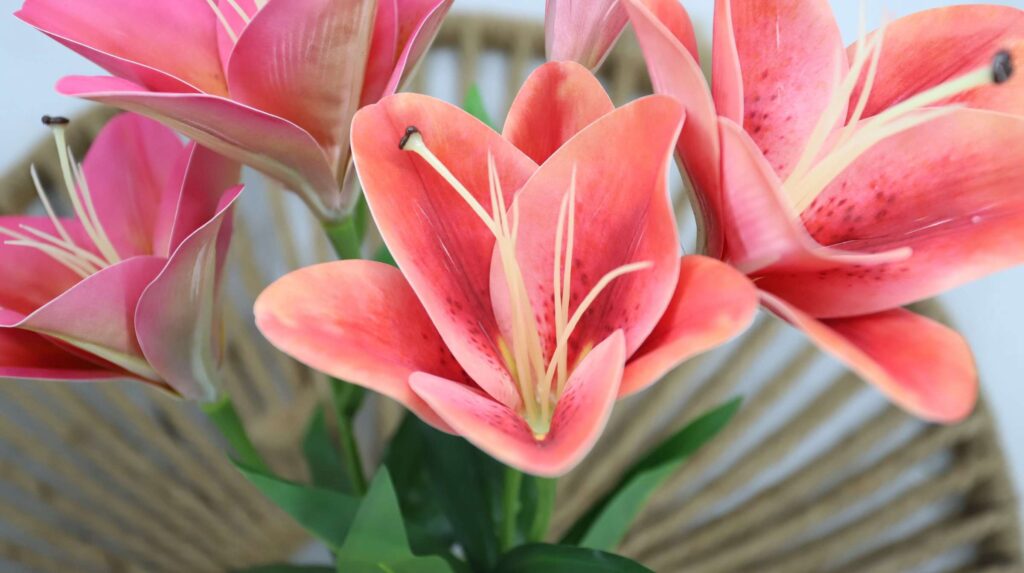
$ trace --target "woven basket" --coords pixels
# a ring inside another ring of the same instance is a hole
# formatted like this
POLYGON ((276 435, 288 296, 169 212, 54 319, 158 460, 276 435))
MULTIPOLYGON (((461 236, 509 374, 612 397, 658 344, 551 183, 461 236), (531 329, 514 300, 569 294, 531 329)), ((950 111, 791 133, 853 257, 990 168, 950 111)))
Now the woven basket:
MULTIPOLYGON (((748 400, 728 430, 691 460, 655 497, 620 550, 660 572, 858 572, 961 571, 996 573, 1022 571, 1017 506, 990 415, 983 404, 967 422, 950 428, 925 425, 905 415, 779 322, 763 316, 749 333, 723 349, 688 363, 650 390, 620 404, 602 440, 582 466, 562 480, 552 536, 558 535, 617 479, 617 472, 649 445, 704 410, 740 393, 748 400)), ((222 455, 223 444, 196 409, 129 383, 75 385, 4 381, 0 395, 0 570, 15 572, 215 572, 285 559, 309 541, 300 529, 237 476, 222 455)), ((232 254, 226 303, 228 343, 227 384, 271 464, 286 476, 303 480, 307 471, 295 445, 305 420, 325 389, 323 378, 276 352, 253 330, 251 301, 265 285, 288 270, 330 258, 316 225, 293 197, 255 189, 243 200, 232 254)), ((543 56, 543 32, 537 24, 487 17, 451 17, 411 89, 455 98, 479 79, 495 112, 507 105, 515 89, 543 56), (458 85, 433 85, 442 77, 457 77, 458 85)), ((57 180, 49 141, 0 181, 0 213, 37 210, 28 173, 28 162, 36 162, 46 182, 57 180)), ((633 41, 627 38, 602 69, 612 97, 620 102, 649 92, 645 68, 633 41)), ((374 399, 360 418, 361 441, 371 463, 403 412, 394 403, 374 399)), ((99 108, 71 122, 71 141, 81 152, 111 112, 99 108)), ((693 220, 684 196, 676 194, 684 244, 693 240, 693 220)), ((939 307, 926 303, 917 310, 942 319, 939 307)))

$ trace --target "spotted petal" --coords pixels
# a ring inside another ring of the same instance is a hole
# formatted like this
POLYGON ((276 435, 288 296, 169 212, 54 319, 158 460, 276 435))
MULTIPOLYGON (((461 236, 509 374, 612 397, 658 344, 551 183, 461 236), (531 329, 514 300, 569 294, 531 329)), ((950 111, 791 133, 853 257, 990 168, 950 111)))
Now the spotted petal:
POLYGON ((402 273, 393 267, 376 262, 351 260, 323 264, 294 271, 275 282, 262 293, 256 302, 255 311, 257 325, 264 336, 280 349, 310 367, 381 393, 401 403, 433 426, 446 431, 451 430, 425 402, 412 391, 408 381, 412 373, 422 372, 461 382, 450 382, 460 386, 466 383, 465 375, 447 348, 402 273))
POLYGON ((569 471, 582 460, 595 444, 608 420, 617 395, 625 359, 625 341, 621 332, 616 332, 593 349, 574 371, 555 410, 549 433, 539 441, 518 413, 470 387, 425 373, 414 373, 410 380, 411 386, 456 432, 499 461, 534 475, 556 477, 569 471))
POLYGON ((514 408, 520 399, 500 357, 496 342, 498 333, 489 297, 490 262, 495 240, 490 231, 453 188, 417 155, 398 147, 408 125, 418 127, 426 144, 481 204, 489 206, 488 153, 493 154, 503 186, 509 190, 519 189, 537 167, 529 158, 495 132, 465 112, 439 100, 417 94, 397 94, 358 112, 353 125, 353 153, 368 202, 385 242, 446 343, 465 370, 491 397, 514 408))
POLYGON ((896 309, 870 315, 819 321, 779 298, 763 293, 762 298, 766 307, 804 332, 822 349, 845 363, 899 405, 915 415, 931 421, 949 423, 960 421, 972 412, 978 393, 977 374, 970 350, 962 337, 947 327, 903 309, 896 309))
POLYGON ((908 247, 914 254, 905 260, 864 267, 807 270, 795 269, 762 277, 758 286, 787 300, 800 301, 801 308, 815 316, 846 316, 868 314, 920 300, 997 271, 1024 262, 1024 197, 1019 190, 1024 171, 1020 158, 1024 150, 1024 118, 982 110, 962 109, 884 141, 857 160, 802 216, 806 225, 818 242, 861 252, 875 252, 908 247))

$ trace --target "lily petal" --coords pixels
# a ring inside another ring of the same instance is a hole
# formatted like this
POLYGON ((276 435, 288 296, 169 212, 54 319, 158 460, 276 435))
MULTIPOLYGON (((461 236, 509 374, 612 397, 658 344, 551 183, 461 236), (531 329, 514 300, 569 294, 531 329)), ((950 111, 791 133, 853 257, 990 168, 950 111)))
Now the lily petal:
POLYGON ((616 332, 593 349, 574 371, 555 410, 550 431, 542 440, 538 440, 518 413, 470 387, 425 373, 414 373, 410 379, 411 386, 456 432, 499 461, 533 475, 555 477, 565 474, 582 460, 595 444, 606 424, 617 396, 625 359, 625 340, 622 332, 616 332))
POLYGON ((727 261, 743 272, 767 275, 771 273, 800 271, 813 272, 834 269, 848 270, 852 265, 874 265, 907 259, 911 254, 909 248, 867 253, 823 247, 814 241, 800 222, 797 214, 792 212, 782 191, 781 181, 751 138, 736 124, 725 118, 720 118, 719 123, 723 149, 722 174, 723 196, 727 221, 726 225, 727 261))
POLYGON ((920 300, 1024 261, 1024 197, 1020 192, 1020 181, 1024 180, 1024 166, 1020 161, 1024 139, 1024 118, 984 110, 962 109, 888 139, 869 151, 836 180, 803 215, 804 223, 819 242, 863 252, 876 252, 898 247, 912 249, 914 255, 903 261, 869 267, 770 274, 762 278, 758 286, 788 300, 799 300, 801 308, 815 316, 828 317, 868 314, 920 300))
POLYGON ((349 132, 351 119, 359 106, 373 29, 376 0, 274 0, 266 5, 252 20, 238 39, 228 65, 228 84, 232 98, 256 108, 289 120, 306 130, 329 153, 329 159, 347 164, 349 151, 349 132))
POLYGON ((498 332, 489 297, 490 263, 495 240, 490 231, 453 188, 419 157, 398 147, 407 126, 417 126, 426 144, 482 204, 490 207, 488 168, 488 153, 493 154, 508 203, 512 195, 537 168, 531 160, 501 136, 462 110, 436 99, 416 94, 398 94, 360 111, 353 122, 353 148, 355 161, 370 209, 388 247, 446 343, 465 370, 495 399, 514 408, 519 402, 518 391, 506 371, 496 345, 498 332))
POLYGON ((187 238, 200 228, 216 218, 224 200, 222 191, 239 184, 241 165, 213 151, 193 143, 183 152, 188 159, 182 178, 172 179, 168 187, 174 188, 173 199, 173 226, 165 243, 168 250, 156 253, 166 256, 178 249, 187 238))
POLYGON ((776 297, 762 293, 762 302, 770 310, 803 331, 823 350, 845 363, 899 405, 915 415, 934 422, 953 423, 966 418, 974 408, 978 394, 978 380, 973 358, 966 342, 958 333, 936 322, 903 309, 896 309, 870 315, 820 321, 776 297))
POLYGON ((143 255, 157 254, 153 231, 160 217, 160 208, 184 146, 173 131, 152 120, 132 114, 121 114, 112 119, 97 136, 83 162, 83 170, 90 189, 90 194, 102 226, 122 258, 143 255))
POLYGON ((14 328, 0 328, 0 377, 7 378, 61 380, 93 380, 119 377, 118 373, 110 371, 76 356, 52 343, 43 336, 30 332, 14 328))
POLYGON ((702 252, 711 256, 720 256, 724 249, 723 215, 720 182, 720 148, 716 108, 703 73, 697 59, 666 24, 686 17, 684 9, 676 0, 623 0, 641 45, 655 91, 674 98, 685 107, 686 119, 678 145, 678 150, 696 194, 694 204, 702 235, 698 246, 702 252))
POLYGON ((524 83, 509 110, 503 132, 504 137, 525 153, 538 164, 542 164, 567 141, 596 120, 614 110, 614 105, 597 78, 584 67, 571 61, 545 63, 532 73, 524 83))
POLYGON ((260 8, 255 0, 218 0, 218 7, 227 25, 232 30, 230 34, 221 22, 217 27, 218 48, 221 62, 225 77, 227 76, 231 53, 234 49, 235 43, 244 31, 249 22, 253 19, 258 12, 260 8), (246 20, 235 10, 236 5, 246 16, 246 20))
POLYGON ((392 75, 384 94, 390 95, 396 92, 412 74, 434 40, 454 0, 398 0, 399 29, 398 36, 398 45, 401 50, 392 75))
POLYGON ((575 61, 592 70, 598 68, 611 50, 624 29, 628 18, 618 0, 546 0, 545 33, 547 59, 551 61, 575 61))
MULTIPOLYGON (((907 98, 958 76, 989 64, 997 51, 1014 48, 1024 37, 1024 11, 1012 7, 988 5, 961 5, 925 10, 899 19, 887 25, 876 78, 863 117, 869 117, 907 98)), ((1005 84, 977 89, 958 96, 954 100, 974 107, 1024 115, 1024 79, 1018 75, 1005 84)), ((863 84, 853 93, 853 101, 857 101, 863 88, 863 84)), ((850 57, 857 51, 857 43, 849 48, 850 57)))
MULTIPOLYGON (((80 276, 42 251, 31 247, 4 244, 10 237, 0 234, 0 266, 3 270, 3 278, 0 282, 0 326, 9 326, 18 323, 25 317, 80 282, 80 276)), ((44 216, 2 216, 0 220, 0 227, 24 234, 28 234, 20 228, 23 225, 54 236, 58 234, 51 220, 44 216)), ((81 248, 89 244, 78 220, 61 219, 61 224, 81 248)))
POLYGON ((819 117, 833 97, 848 66, 846 52, 828 0, 783 0, 768 2, 760 0, 732 0, 730 9, 723 7, 719 15, 722 19, 731 10, 731 20, 739 66, 742 70, 743 124, 776 171, 783 177, 788 175, 797 162, 819 117))
POLYGON ((218 211, 212 219, 185 239, 166 262, 166 266, 141 295, 133 323, 141 350, 152 367, 171 388, 185 398, 203 401, 215 400, 219 387, 218 362, 220 339, 219 318, 215 310, 219 293, 217 275, 227 255, 225 235, 230 235, 230 221, 233 203, 241 191, 240 185, 225 192, 218 211))
POLYGON ((93 274, 28 316, 16 326, 49 336, 112 363, 138 377, 151 381, 160 379, 146 361, 136 337, 134 322, 136 308, 142 292, 161 271, 165 261, 158 257, 146 256, 131 258, 93 274))
MULTIPOLYGON (((552 155, 517 194, 519 217, 517 257, 533 307, 540 312, 537 318, 549 350, 554 348, 554 328, 550 319, 554 286, 552 280, 560 206, 571 187, 574 176, 576 197, 574 245, 570 286, 570 317, 582 300, 606 274, 629 263, 648 262, 653 266, 615 279, 591 305, 573 333, 569 359, 573 361, 576 351, 601 341, 619 329, 624 332, 627 356, 632 354, 648 336, 669 304, 678 279, 679 251, 676 226, 667 188, 668 169, 683 120, 681 105, 666 96, 648 96, 616 110, 590 125, 552 155)), ((491 274, 491 295, 495 312, 507 340, 511 340, 511 305, 500 257, 496 251, 491 274)))
POLYGON ((27 0, 16 16, 115 74, 154 90, 183 91, 197 90, 215 94, 227 93, 217 48, 216 17, 203 0, 157 0, 146 2, 131 0, 99 0, 84 2, 68 2, 61 0, 27 0))
POLYGON ((257 299, 255 307, 256 323, 262 334, 279 349, 312 368, 376 391, 401 403, 426 422, 444 431, 452 431, 410 387, 409 378, 415 372, 423 372, 453 380, 452 385, 472 385, 448 350, 426 312, 400 271, 391 266, 370 261, 350 260, 322 264, 294 271, 269 286, 257 299))
POLYGON ((712 60, 712 93, 718 114, 738 124, 742 124, 744 115, 744 87, 733 17, 732 0, 715 0, 714 9, 712 60))
POLYGON ((374 26, 361 97, 361 106, 373 104, 385 95, 385 91, 393 73, 399 50, 398 41, 399 26, 397 0, 379 0, 377 4, 374 22, 374 26))
POLYGON ((183 133, 201 144, 271 176, 302 196, 319 215, 330 215, 339 204, 339 190, 327 158, 310 134, 291 122, 224 98, 201 94, 164 94, 147 91, 141 86, 117 78, 72 76, 61 79, 57 86, 59 93, 88 99, 151 117, 183 133))
POLYGON ((746 330, 754 320, 759 302, 758 293, 750 279, 729 266, 714 259, 697 255, 683 256, 675 294, 669 307, 655 329, 627 364, 620 390, 620 397, 638 392, 648 387, 680 364, 692 357, 723 344, 746 330))

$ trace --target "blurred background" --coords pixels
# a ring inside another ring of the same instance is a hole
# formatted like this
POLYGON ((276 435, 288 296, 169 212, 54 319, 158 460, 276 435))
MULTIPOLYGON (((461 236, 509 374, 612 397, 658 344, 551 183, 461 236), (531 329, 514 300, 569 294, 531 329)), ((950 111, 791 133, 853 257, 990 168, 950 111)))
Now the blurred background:
MULTIPOLYGON (((984 390, 997 416, 1008 455, 1013 466, 1019 490, 1024 488, 1024 417, 1019 410, 1024 403, 1024 386, 1020 377, 1024 371, 1024 338, 1017 327, 1024 327, 1024 268, 1010 270, 956 290, 942 297, 958 328, 969 340, 976 354, 984 390)), ((4 15, 0 20, 0 106, 3 121, 0 129, 0 170, 8 168, 37 141, 48 135, 38 119, 43 114, 71 114, 85 107, 84 103, 57 95, 51 88, 58 78, 67 74, 87 74, 98 71, 81 58, 12 17, 4 15)), ((500 12, 516 18, 543 18, 543 0, 456 0, 454 10, 465 12, 500 12)), ((950 0, 904 0, 890 2, 866 0, 869 29, 876 27, 886 13, 891 18, 927 8, 957 3, 950 0)), ((854 40, 858 29, 860 3, 847 0, 833 0, 833 5, 847 42, 854 40)), ((712 0, 686 1, 701 40, 706 46, 711 30, 712 0)), ((1004 0, 991 3, 1024 7, 1023 0, 1004 0)), ((8 13, 14 11, 19 3, 9 0, 3 2, 8 13)), ((936 190, 935 201, 942 201, 941 190, 936 190)))

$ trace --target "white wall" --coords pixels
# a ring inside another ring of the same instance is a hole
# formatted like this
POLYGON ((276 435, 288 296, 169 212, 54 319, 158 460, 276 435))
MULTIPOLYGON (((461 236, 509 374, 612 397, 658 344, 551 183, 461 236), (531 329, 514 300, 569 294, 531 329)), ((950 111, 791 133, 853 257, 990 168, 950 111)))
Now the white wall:
MULTIPOLYGON (((1024 485, 1024 416, 1020 410, 1024 402, 1024 335, 1024 267, 1005 272, 951 292, 943 297, 961 330, 971 342, 977 356, 985 390, 999 418, 1006 446, 1020 484, 1024 485)), ((37 119, 44 114, 68 114, 84 104, 56 95, 51 88, 57 78, 70 73, 91 73, 96 69, 79 57, 9 16, 0 18, 0 149, 0 171, 21 155, 30 143, 47 134, 37 119)), ((467 11, 487 10, 540 18, 543 14, 543 0, 456 0, 456 9, 467 11)), ((893 17, 932 7, 957 3, 951 0, 868 0, 871 25, 877 25, 883 5, 893 17)), ((851 0, 832 0, 845 35, 852 40, 858 27, 858 2, 851 0)), ((690 0, 686 3, 700 32, 710 31, 711 0, 690 0)), ((995 3, 1024 7, 1024 0, 1002 0, 995 3)), ((12 10, 16 2, 4 0, 5 9, 12 10)), ((944 199, 937 194, 936 201, 944 199)))

